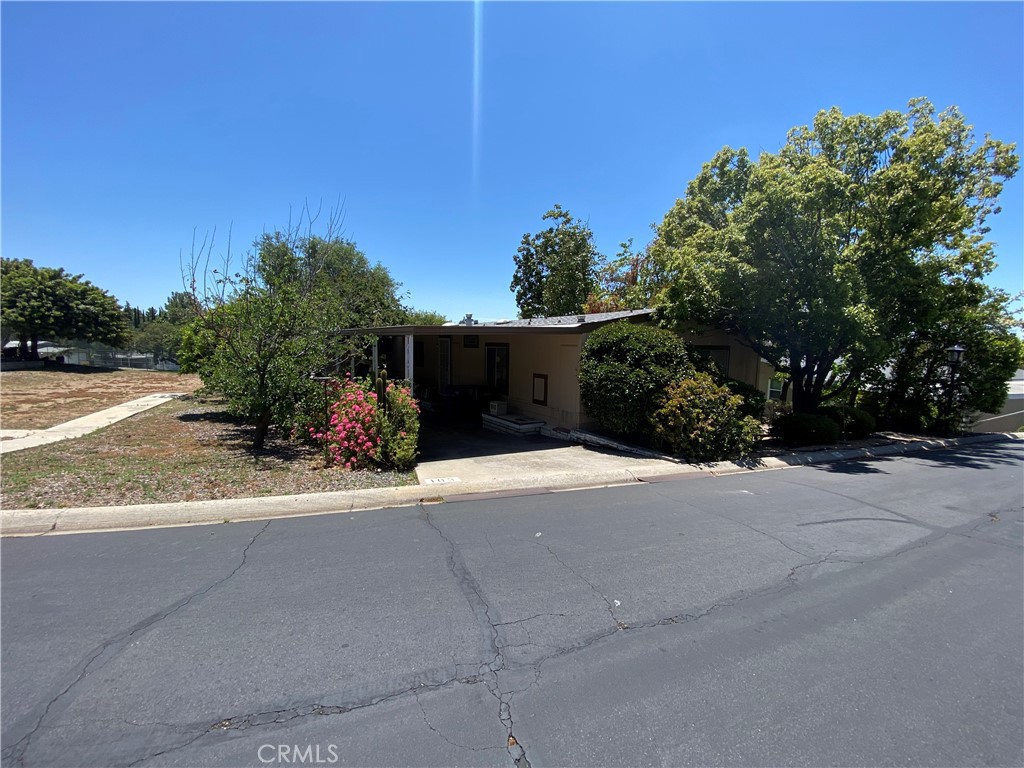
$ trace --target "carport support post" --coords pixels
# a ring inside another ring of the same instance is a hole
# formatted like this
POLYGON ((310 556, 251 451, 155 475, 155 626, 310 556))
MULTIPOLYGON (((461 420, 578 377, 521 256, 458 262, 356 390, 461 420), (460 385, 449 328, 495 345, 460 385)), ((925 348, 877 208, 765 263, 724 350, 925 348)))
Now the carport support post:
POLYGON ((404 337, 405 376, 408 381, 411 394, 414 390, 413 374, 414 358, 414 336, 411 334, 406 334, 404 337))

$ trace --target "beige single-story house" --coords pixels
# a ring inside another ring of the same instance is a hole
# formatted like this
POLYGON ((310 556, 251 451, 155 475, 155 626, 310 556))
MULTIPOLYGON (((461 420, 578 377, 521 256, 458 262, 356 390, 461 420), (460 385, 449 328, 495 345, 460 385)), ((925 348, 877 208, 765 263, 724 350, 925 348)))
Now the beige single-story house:
MULTIPOLYGON (((639 323, 652 322, 653 309, 487 322, 480 322, 467 315, 461 322, 441 325, 414 325, 345 329, 347 335, 373 335, 372 360, 364 372, 386 366, 391 378, 410 380, 417 398, 426 403, 441 403, 450 410, 511 414, 545 422, 550 427, 573 430, 593 425, 581 403, 578 375, 582 346, 591 332, 606 324, 622 320, 639 323)), ((706 350, 729 376, 752 385, 769 395, 774 369, 758 355, 721 331, 684 337, 696 347, 706 350)))

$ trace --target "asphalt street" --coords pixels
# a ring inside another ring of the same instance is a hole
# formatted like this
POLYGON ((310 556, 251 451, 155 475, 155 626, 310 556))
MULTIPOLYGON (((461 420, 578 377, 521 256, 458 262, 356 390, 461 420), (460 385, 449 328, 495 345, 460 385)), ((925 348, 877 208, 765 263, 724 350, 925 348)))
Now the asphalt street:
POLYGON ((0 760, 4 766, 552 766, 726 765, 731 766, 1024 765, 1024 444, 1008 441, 891 458, 772 471, 334 515, 141 531, 5 538, 1 550, 0 760))

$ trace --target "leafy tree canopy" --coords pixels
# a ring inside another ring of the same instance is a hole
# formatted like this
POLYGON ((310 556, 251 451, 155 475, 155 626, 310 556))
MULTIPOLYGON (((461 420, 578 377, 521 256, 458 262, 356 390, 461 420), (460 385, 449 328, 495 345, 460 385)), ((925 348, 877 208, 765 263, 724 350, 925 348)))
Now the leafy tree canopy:
POLYGON ((568 211, 557 204, 543 216, 542 221, 553 221, 553 225, 536 234, 525 233, 514 259, 516 267, 510 288, 515 294, 520 316, 525 318, 566 315, 580 312, 596 285, 596 270, 600 256, 594 245, 592 232, 586 223, 572 217, 568 211))
POLYGON ((844 115, 836 108, 818 113, 812 125, 792 129, 782 149, 751 159, 745 149, 723 148, 701 171, 659 225, 651 251, 670 279, 665 297, 667 317, 676 324, 709 324, 725 329, 791 377, 795 410, 812 412, 823 398, 839 394, 873 367, 885 363, 916 330, 938 320, 936 297, 950 285, 979 283, 994 267, 992 244, 986 240, 985 219, 994 211, 1003 182, 1014 175, 1020 162, 1013 146, 987 137, 979 142, 956 107, 937 114, 927 99, 911 100, 906 112, 888 111, 878 116, 844 115))
POLYGON ((38 341, 44 337, 63 340, 95 341, 117 346, 128 344, 128 327, 117 300, 79 275, 68 274, 63 268, 36 267, 31 260, 6 259, 1 260, 3 290, 0 299, 0 320, 5 338, 19 338, 23 357, 38 359, 38 341))
POLYGON ((585 308, 587 312, 603 312, 644 309, 654 306, 656 298, 665 286, 665 277, 660 265, 653 257, 649 246, 642 251, 634 251, 632 237, 628 241, 620 243, 620 251, 610 263, 599 259, 596 288, 586 299, 585 308))
POLYGON ((309 376, 324 373, 339 365, 359 348, 359 343, 339 334, 342 329, 370 325, 389 325, 401 323, 406 315, 397 295, 399 285, 382 265, 372 265, 354 243, 334 234, 336 216, 332 216, 325 237, 311 233, 314 218, 303 212, 308 231, 302 234, 298 227, 261 236, 242 260, 238 271, 232 271, 229 254, 222 269, 202 270, 213 244, 202 243, 191 259, 191 301, 198 315, 183 334, 179 363, 184 371, 200 373, 206 387, 224 394, 231 410, 255 424, 254 448, 261 449, 271 424, 289 425, 299 403, 306 397, 317 395, 317 386, 309 376))
POLYGON ((403 324, 416 325, 442 325, 448 321, 446 316, 437 312, 426 310, 420 310, 410 307, 405 309, 406 317, 403 324))

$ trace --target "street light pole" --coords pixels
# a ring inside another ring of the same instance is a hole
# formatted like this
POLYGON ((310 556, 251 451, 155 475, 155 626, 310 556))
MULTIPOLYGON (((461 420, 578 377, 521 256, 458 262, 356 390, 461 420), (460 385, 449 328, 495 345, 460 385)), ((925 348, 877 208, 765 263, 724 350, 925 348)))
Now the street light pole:
POLYGON ((946 348, 948 365, 950 370, 950 379, 947 390, 947 401, 946 428, 947 436, 952 436, 954 431, 954 401, 956 389, 956 374, 962 362, 965 348, 955 342, 954 344, 946 348))

